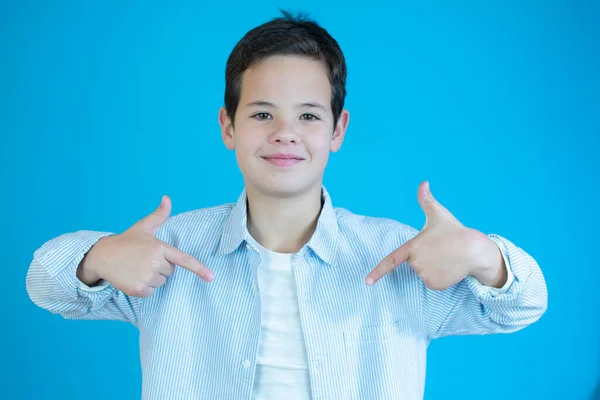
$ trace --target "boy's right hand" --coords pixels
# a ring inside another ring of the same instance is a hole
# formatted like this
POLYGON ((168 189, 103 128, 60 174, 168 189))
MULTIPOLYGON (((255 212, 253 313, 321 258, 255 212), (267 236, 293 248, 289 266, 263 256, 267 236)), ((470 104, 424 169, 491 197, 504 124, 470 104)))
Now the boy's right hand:
POLYGON ((151 214, 139 221, 121 234, 103 237, 89 250, 80 264, 77 271, 77 277, 84 283, 91 286, 103 279, 107 281, 117 289, 128 295, 138 297, 147 297, 153 294, 156 288, 164 284, 167 276, 173 274, 176 264, 195 273, 209 283, 215 277, 208 268, 193 257, 170 245, 157 239, 154 235, 161 225, 167 221, 171 212, 171 199, 167 196, 163 196, 160 206, 151 214))

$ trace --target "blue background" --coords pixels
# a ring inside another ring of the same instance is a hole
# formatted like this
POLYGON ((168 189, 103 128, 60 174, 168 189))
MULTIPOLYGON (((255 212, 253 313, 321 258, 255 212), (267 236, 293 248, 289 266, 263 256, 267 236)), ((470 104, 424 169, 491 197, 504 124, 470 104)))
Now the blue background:
POLYGON ((0 7, 0 112, 1 218, 3 263, 0 399, 133 399, 142 396, 137 330, 123 322, 67 321, 35 306, 26 295, 25 276, 34 251, 53 236, 82 229, 121 231, 156 208, 165 192, 173 198, 173 213, 237 200, 243 183, 233 155, 221 142, 216 113, 223 102, 225 61, 230 51, 247 30, 279 14, 278 7, 306 11, 336 37, 346 55, 349 69, 347 106, 352 116, 343 150, 333 155, 324 180, 335 204, 360 214, 393 218, 421 229, 425 219, 416 199, 419 182, 429 179, 434 195, 467 226, 505 236, 537 258, 549 288, 549 309, 538 323, 512 335, 444 338, 430 345, 425 399, 593 399, 600 375, 600 343, 598 241, 600 101, 600 6, 592 1, 488 2, 421 2, 417 5, 375 2, 351 6, 347 1, 306 3, 300 1, 206 2, 146 2, 3 1, 0 7))

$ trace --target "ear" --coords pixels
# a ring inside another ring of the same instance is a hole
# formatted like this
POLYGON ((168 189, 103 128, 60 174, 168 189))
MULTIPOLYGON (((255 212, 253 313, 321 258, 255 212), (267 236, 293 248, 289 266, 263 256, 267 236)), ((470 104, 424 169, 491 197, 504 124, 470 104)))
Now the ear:
POLYGON ((336 125, 334 131, 330 145, 330 152, 337 152, 340 148, 344 139, 346 130, 349 122, 349 111, 344 108, 341 113, 336 125))
POLYGON ((222 135, 222 139, 227 149, 231 150, 235 150, 234 129, 233 124, 231 119, 228 115, 225 107, 221 107, 219 111, 219 115, 218 117, 222 135))

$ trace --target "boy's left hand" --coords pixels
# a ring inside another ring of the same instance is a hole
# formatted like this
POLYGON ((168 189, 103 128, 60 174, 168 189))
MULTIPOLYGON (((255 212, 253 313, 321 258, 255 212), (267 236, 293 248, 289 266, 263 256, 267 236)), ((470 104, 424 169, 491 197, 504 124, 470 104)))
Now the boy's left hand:
POLYGON ((484 234, 476 230, 465 227, 443 206, 435 200, 429 188, 429 184, 426 180, 418 188, 418 201, 426 216, 426 221, 424 227, 417 235, 390 254, 375 267, 369 274, 366 279, 367 284, 371 285, 405 261, 412 267, 428 288, 439 290, 445 289, 459 282, 469 275, 473 276, 483 284, 496 287, 502 287, 507 279, 506 268, 502 255, 496 243, 484 234))

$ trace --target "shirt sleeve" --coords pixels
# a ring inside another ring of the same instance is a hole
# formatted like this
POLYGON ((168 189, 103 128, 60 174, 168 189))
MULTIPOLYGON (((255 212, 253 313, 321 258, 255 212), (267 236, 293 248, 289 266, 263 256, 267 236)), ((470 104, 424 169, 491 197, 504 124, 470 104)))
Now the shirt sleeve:
POLYGON ((538 320, 547 309, 547 290, 545 280, 537 262, 530 254, 507 239, 495 234, 487 235, 498 244, 505 257, 505 261, 512 280, 500 289, 494 289, 484 285, 469 276, 457 284, 444 290, 431 290, 421 281, 421 296, 424 321, 428 338, 433 339, 445 336, 460 335, 507 333, 522 329, 538 320))
POLYGON ((76 275, 78 266, 86 254, 97 241, 106 236, 115 234, 110 232, 80 231, 62 235, 52 239, 45 243, 34 252, 34 257, 27 272, 26 286, 29 296, 36 305, 53 313, 62 315, 65 319, 98 319, 127 321, 137 325, 141 299, 128 296, 105 281, 94 287, 89 287, 79 280, 76 275))

